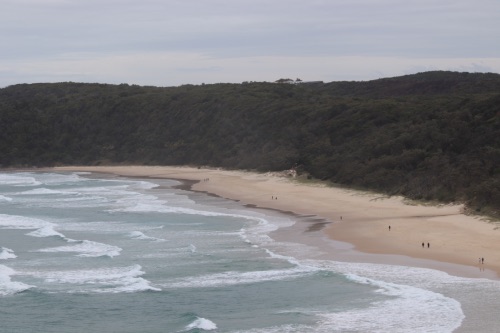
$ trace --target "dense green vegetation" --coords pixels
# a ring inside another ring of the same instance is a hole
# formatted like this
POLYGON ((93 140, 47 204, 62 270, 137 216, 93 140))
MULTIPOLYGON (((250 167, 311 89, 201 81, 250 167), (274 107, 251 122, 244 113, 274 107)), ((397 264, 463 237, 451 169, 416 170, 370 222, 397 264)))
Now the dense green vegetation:
POLYGON ((74 83, 15 85, 0 90, 0 166, 46 166, 66 164, 102 164, 121 163, 178 165, 183 164, 215 166, 263 171, 288 169, 294 166, 313 177, 344 185, 402 195, 416 199, 465 202, 475 211, 492 214, 500 209, 500 75, 445 72, 428 72, 414 75, 363 82, 341 82, 306 84, 246 83, 172 87, 168 88, 74 83))

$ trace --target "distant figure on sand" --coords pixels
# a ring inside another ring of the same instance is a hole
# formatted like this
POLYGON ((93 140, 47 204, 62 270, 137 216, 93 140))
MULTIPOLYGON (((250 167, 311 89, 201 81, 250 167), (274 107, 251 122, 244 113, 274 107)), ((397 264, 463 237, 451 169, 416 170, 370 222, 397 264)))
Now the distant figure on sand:
POLYGON ((389 228, 389 232, 391 230, 391 226, 389 224, 388 230, 389 228))
POLYGON ((427 243, 427 247, 429 248, 430 247, 430 243, 427 243))
POLYGON ((426 247, 425 246, 424 242, 422 242, 422 248, 426 247))

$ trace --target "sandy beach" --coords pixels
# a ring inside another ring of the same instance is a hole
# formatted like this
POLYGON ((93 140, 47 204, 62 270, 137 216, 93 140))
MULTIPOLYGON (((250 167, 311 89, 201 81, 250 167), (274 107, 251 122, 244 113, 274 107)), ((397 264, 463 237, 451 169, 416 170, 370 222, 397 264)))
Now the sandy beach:
POLYGON ((500 271, 500 231, 497 224, 478 217, 463 215, 461 205, 443 205, 437 206, 408 203, 399 197, 387 197, 383 195, 332 187, 319 183, 298 181, 290 177, 269 173, 263 174, 240 171, 183 167, 146 166, 75 166, 54 168, 55 171, 81 171, 107 173, 123 176, 179 179, 197 181, 191 188, 195 191, 200 191, 239 201, 243 204, 289 212, 304 216, 313 216, 316 221, 313 228, 311 223, 298 225, 276 236, 292 238, 321 247, 327 257, 338 260, 392 264, 438 269, 457 276, 498 278, 500 271), (304 236, 308 230, 320 230, 319 236, 304 236), (480 262, 480 258, 484 258, 484 263, 480 262))

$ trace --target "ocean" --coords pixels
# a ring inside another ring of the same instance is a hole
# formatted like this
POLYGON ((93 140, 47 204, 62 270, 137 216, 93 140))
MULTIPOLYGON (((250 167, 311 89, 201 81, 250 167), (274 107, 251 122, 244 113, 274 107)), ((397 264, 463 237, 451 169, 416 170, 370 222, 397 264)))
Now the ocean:
POLYGON ((435 270, 388 265, 352 263, 318 259, 319 248, 290 241, 276 241, 272 233, 301 222, 299 217, 274 211, 245 207, 240 203, 205 194, 185 190, 178 180, 126 178, 86 173, 0 172, 0 332, 16 333, 39 332, 216 332, 246 333, 307 332, 440 332, 500 332, 496 327, 500 281, 457 277, 435 270))

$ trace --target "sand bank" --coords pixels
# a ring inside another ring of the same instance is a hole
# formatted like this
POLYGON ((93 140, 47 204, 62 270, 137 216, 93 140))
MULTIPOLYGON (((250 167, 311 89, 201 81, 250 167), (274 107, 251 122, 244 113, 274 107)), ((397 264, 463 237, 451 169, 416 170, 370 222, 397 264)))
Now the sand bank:
POLYGON ((99 166, 95 167, 57 167, 56 171, 82 171, 110 173, 123 176, 181 179, 200 181, 191 188, 197 191, 204 191, 226 198, 237 200, 244 204, 290 212, 306 216, 311 215, 323 219, 323 223, 317 222, 315 228, 324 226, 320 235, 327 235, 331 241, 320 240, 317 236, 305 237, 304 232, 311 229, 311 224, 296 226, 281 234, 291 238, 296 231, 296 238, 322 247, 330 258, 363 262, 373 262, 439 269, 455 275, 495 278, 500 274, 500 232, 497 225, 478 218, 462 214, 462 206, 458 205, 435 206, 408 204, 401 198, 325 186, 321 184, 305 183, 271 174, 262 174, 239 171, 226 171, 214 169, 201 169, 185 167, 141 166, 99 166), (484 263, 479 263, 479 258, 484 258, 484 263))

